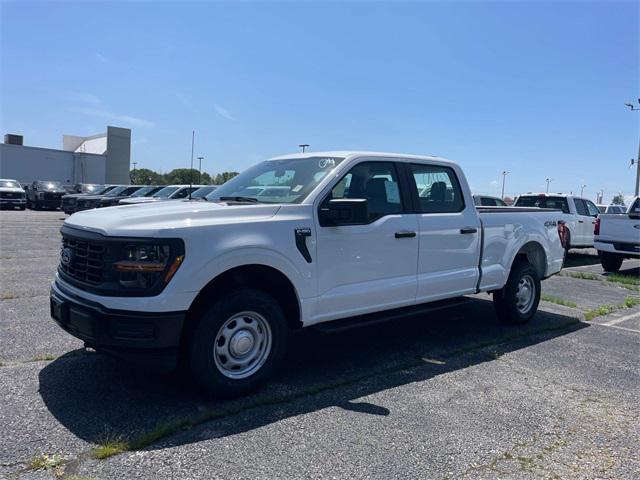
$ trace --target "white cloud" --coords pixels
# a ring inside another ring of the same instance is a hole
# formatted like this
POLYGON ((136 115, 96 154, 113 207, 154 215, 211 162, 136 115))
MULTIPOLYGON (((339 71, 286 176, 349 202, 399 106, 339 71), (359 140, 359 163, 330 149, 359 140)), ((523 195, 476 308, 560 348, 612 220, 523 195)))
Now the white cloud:
POLYGON ((229 120, 234 120, 234 119, 228 111, 223 107, 219 105, 215 104, 214 106, 217 113, 221 115, 223 117, 229 120))
POLYGON ((91 116, 103 118, 138 127, 149 128, 154 128, 155 123, 145 119, 128 115, 118 114, 95 108, 78 108, 74 110, 80 113, 91 116))
POLYGON ((80 92, 67 92, 66 96, 69 100, 87 104, 96 105, 102 104, 100 98, 95 95, 90 93, 80 92))
POLYGON ((97 53, 94 53, 94 59, 100 63, 107 63, 108 61, 106 57, 100 53, 99 52, 95 52, 97 53))
POLYGON ((489 185, 493 187, 499 186, 498 185, 499 182, 497 180, 493 180, 489 182, 489 185))

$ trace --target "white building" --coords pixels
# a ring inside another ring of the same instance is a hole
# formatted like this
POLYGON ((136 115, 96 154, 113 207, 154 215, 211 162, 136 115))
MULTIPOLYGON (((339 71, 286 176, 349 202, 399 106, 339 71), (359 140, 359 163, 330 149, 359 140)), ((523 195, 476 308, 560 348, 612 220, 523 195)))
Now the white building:
POLYGON ((63 135, 63 149, 59 150, 47 148, 24 146, 20 135, 5 135, 5 143, 0 144, 0 178, 11 178, 23 183, 30 183, 35 180, 50 180, 59 181, 65 184, 87 183, 108 184, 129 184, 131 137, 131 129, 108 126, 106 133, 85 137, 63 135))

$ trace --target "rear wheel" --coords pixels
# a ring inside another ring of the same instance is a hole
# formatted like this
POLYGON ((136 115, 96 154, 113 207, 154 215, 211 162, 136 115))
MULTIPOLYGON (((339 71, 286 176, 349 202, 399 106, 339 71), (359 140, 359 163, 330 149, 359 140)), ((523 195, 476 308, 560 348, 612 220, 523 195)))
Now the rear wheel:
POLYGON ((512 267, 508 280, 504 288, 493 293, 493 301, 495 310, 499 318, 504 322, 510 324, 523 324, 527 322, 535 315, 540 299, 541 289, 540 281, 536 269, 529 263, 520 261, 515 263, 512 267))
POLYGON ((601 264, 603 268, 606 272, 617 272, 620 268, 622 264, 623 260, 622 256, 618 254, 604 251, 600 251, 600 256, 601 264))
POLYGON ((195 379, 206 392, 219 397, 233 397, 246 394, 262 385, 274 373, 281 362, 286 350, 288 331, 286 319, 278 302, 269 295, 259 290, 246 288, 237 290, 219 299, 205 312, 194 330, 189 347, 189 368, 195 379))

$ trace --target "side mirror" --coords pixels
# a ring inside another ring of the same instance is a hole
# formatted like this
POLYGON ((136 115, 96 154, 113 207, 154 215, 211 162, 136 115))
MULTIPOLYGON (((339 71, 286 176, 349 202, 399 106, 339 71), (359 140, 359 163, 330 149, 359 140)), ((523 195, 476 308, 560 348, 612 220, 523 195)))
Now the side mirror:
POLYGON ((319 209, 319 222, 321 226, 363 225, 368 223, 368 204, 367 199, 332 199, 322 203, 319 209))

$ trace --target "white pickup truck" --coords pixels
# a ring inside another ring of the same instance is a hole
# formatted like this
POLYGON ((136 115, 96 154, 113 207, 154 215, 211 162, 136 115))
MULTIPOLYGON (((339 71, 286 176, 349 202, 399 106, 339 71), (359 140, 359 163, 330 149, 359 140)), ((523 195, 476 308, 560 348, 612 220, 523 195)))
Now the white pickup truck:
POLYGON ((636 197, 625 214, 601 214, 596 221, 595 230, 595 247, 598 251, 603 269, 608 272, 615 272, 619 270, 625 258, 640 258, 640 197, 636 197))
POLYGON ((205 390, 220 396, 241 395, 258 386, 272 374, 284 356, 289 330, 316 325, 338 329, 441 307, 462 296, 484 291, 492 293, 496 312, 505 323, 526 323, 536 312, 540 296, 540 281, 561 271, 565 234, 560 211, 524 208, 476 207, 465 177, 457 163, 434 157, 362 152, 323 152, 282 156, 258 164, 216 189, 205 201, 183 201, 123 206, 77 213, 63 222, 61 260, 50 293, 51 316, 63 328, 95 349, 144 360, 186 366, 205 390), (255 186, 273 189, 274 195, 247 196, 255 186))

